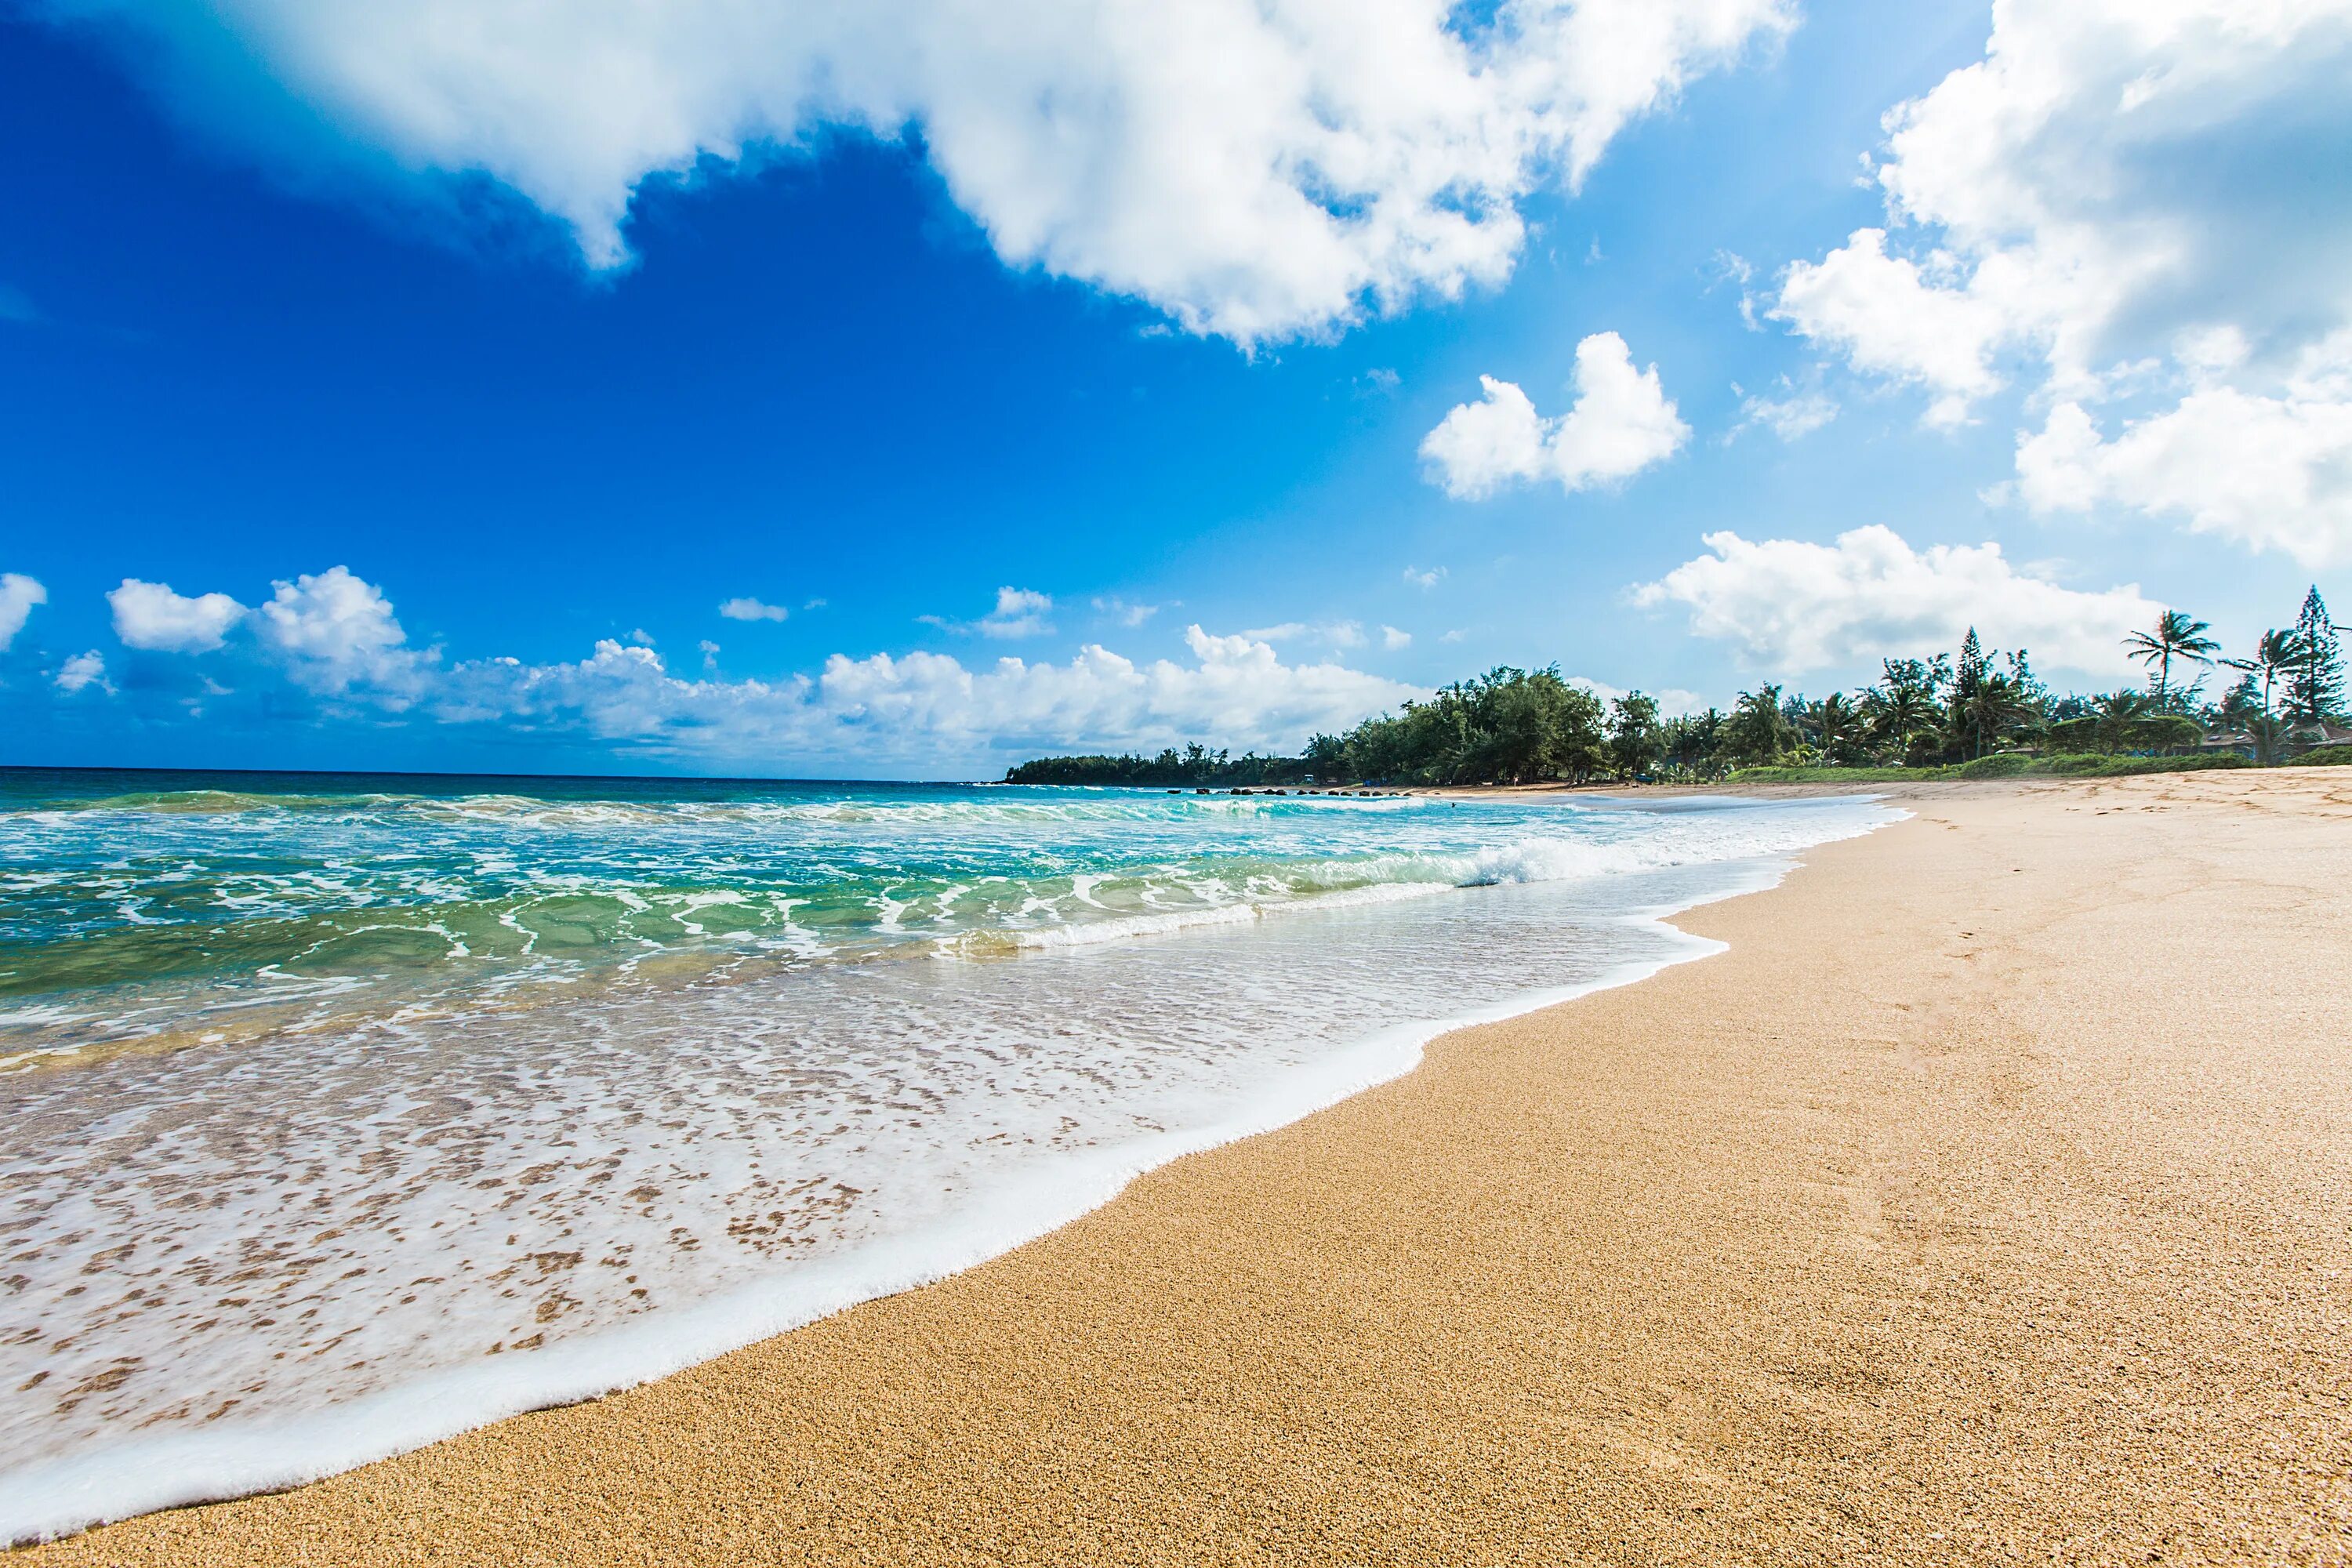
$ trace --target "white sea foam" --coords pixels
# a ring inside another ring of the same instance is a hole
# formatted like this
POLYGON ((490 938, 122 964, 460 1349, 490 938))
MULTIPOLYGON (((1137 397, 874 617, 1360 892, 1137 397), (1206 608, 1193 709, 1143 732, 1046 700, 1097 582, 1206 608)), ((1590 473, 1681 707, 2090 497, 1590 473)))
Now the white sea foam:
POLYGON ((841 964, 627 984, 558 1010, 430 998, 331 1028, 291 1026, 215 1047, 125 1054, 0 1079, 0 1194, 18 1287, 1 1306, 0 1536, 20 1540, 142 1510, 304 1480, 523 1409, 614 1389, 996 1254, 1106 1200, 1139 1170, 1286 1121, 1407 1069, 1439 1029, 1630 980, 1709 947, 1655 921, 1661 912, 1769 881, 1790 851, 1867 830, 1891 814, 1846 805, 1572 821, 1411 814, 1423 848, 1312 858, 1264 827, 1182 858, 1038 878, 988 871, 934 880, 894 916, 930 945, 940 889, 1001 911, 983 930, 1024 952, 1005 963, 841 964))

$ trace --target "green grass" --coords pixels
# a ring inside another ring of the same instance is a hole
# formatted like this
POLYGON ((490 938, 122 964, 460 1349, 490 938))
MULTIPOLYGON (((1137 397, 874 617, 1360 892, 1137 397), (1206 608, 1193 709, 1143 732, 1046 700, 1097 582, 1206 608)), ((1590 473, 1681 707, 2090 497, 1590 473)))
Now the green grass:
POLYGON ((2009 753, 1947 766, 1899 767, 1780 766, 1735 770, 1726 781, 1734 784, 1853 784, 1954 781, 2010 777, 2109 777, 2156 773, 2190 772, 2252 766, 2245 758, 2233 754, 2168 757, 2139 757, 2095 754, 2069 754, 2042 758, 2009 753))

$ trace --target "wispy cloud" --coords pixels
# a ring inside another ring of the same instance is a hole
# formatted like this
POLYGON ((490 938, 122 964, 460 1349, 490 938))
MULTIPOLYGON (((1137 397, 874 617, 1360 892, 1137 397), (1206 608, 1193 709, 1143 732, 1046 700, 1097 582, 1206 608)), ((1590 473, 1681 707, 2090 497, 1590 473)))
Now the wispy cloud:
POLYGON ((994 609, 974 621, 961 621, 929 614, 916 617, 920 622, 957 635, 975 635, 1009 641, 1053 634, 1055 628, 1045 617, 1053 611, 1054 599, 1045 593, 1006 585, 998 589, 994 609))
POLYGON ((1104 623, 1131 628, 1140 626, 1159 613, 1160 605, 1132 602, 1118 595, 1099 596, 1092 598, 1092 606, 1104 623))
POLYGON ((719 614, 724 618, 745 622, 785 622, 791 613, 785 606, 762 601, 753 596, 740 596, 728 599, 719 605, 719 614))
MULTIPOLYGON (((1727 442, 1751 429, 1763 428, 1783 442, 1792 442, 1833 422, 1842 410, 1837 400, 1819 389, 1800 387, 1788 377, 1781 376, 1773 395, 1744 395, 1740 420, 1724 438, 1727 442)), ((1744 390, 1734 383, 1735 394, 1744 390)))

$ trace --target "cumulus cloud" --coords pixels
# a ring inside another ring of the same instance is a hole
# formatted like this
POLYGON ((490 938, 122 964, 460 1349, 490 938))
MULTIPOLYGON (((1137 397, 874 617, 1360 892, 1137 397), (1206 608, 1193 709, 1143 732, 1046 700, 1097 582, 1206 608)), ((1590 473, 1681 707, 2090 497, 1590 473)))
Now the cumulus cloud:
POLYGON ((21 573, 0 574, 0 652, 6 651, 24 626, 33 608, 47 602, 47 589, 37 580, 21 573))
POLYGON ((1709 552, 1633 590, 1633 602, 1644 607, 1687 605, 1693 634, 1734 644, 1744 661, 1775 673, 1795 675, 1820 668, 1864 666, 1882 658, 1916 656, 1956 647, 1972 625, 1991 646, 2028 647, 2045 665, 2094 673, 2121 673, 2130 668, 2121 647, 2122 637, 2153 621, 2161 608, 2131 584, 2093 593, 2065 587, 2011 564, 1996 543, 1915 549, 1891 529, 1874 524, 1843 533, 1830 545, 1787 540, 1748 541, 1729 531, 1707 534, 1703 541, 1709 552))
POLYGON ((342 695, 359 689, 395 708, 405 706, 422 689, 430 656, 407 647, 405 633, 381 590, 338 564, 324 573, 273 583, 274 595, 253 613, 262 643, 283 660, 292 679, 306 689, 323 695, 342 695))
POLYGON ((2021 445, 2020 489, 2051 506, 2114 503, 2316 562, 2343 558, 2341 494, 2325 460, 2352 393, 2310 386, 2305 362, 2352 322, 2352 184, 2342 177, 2342 148, 2352 134, 2352 6, 2342 0, 2000 0, 1984 57, 1886 115, 1887 139, 1873 172, 1892 221, 1784 274, 1772 313, 1867 374, 1925 389, 1930 423, 1957 424, 2003 382, 2006 362, 2049 414, 2043 433, 2021 445), (2289 476, 2254 474, 2244 459, 2224 466, 2252 487, 2235 500, 2191 462, 2253 432, 2286 440, 2289 476), (2129 432, 2110 442, 2096 437, 2094 406, 2129 399, 2129 432), (2166 499, 2147 488, 2147 477, 2173 463, 2193 494, 2166 499), (2254 497, 2279 509, 2254 519, 2254 497))
POLYGON ((1885 252, 1884 229, 1864 228, 1818 265, 1801 261, 1790 267, 1771 317, 1789 322, 1800 333, 1842 351, 1857 369, 1927 389, 1931 396, 1925 421, 1937 427, 1965 423, 1973 402, 2000 386, 1989 361, 2010 325, 1996 308, 1970 289, 1953 286, 1959 264, 1946 252, 1931 256, 1927 267, 1885 252))
POLYGON ((670 673, 655 651, 606 639, 580 662, 530 666, 511 658, 468 661, 447 670, 426 710, 446 720, 564 729, 694 755, 850 759, 867 767, 890 763, 908 772, 936 772, 942 764, 1054 748, 1152 748, 1202 738, 1238 747, 1296 748, 1311 731, 1339 728, 1419 693, 1415 689, 1331 663, 1286 665, 1269 644, 1244 636, 1213 637, 1196 625, 1185 633, 1192 661, 1137 662, 1091 643, 1065 664, 1006 658, 977 668, 939 653, 833 655, 819 674, 776 681, 688 679, 670 673))
POLYGON ((2296 376, 2279 397, 2255 395, 2221 384, 2193 391, 2170 411, 2126 424, 2114 439, 2105 438, 2091 413, 2071 400, 2053 408, 2040 433, 2021 434, 2017 451, 2018 494, 2036 512, 2084 510, 2109 502, 2152 515, 2180 517, 2194 531, 2218 533, 2257 550, 2282 551, 2306 567, 2320 568, 2352 561, 2352 404, 2339 377, 2296 376))
POLYGON ((719 607, 719 614, 724 618, 750 622, 760 621, 782 622, 788 619, 790 612, 786 607, 763 602, 755 597, 739 596, 723 601, 719 607))
POLYGON ((1587 336, 1578 345, 1573 383, 1577 395, 1568 414, 1556 418, 1542 417, 1518 385, 1482 375, 1485 401, 1457 406, 1426 437, 1420 449, 1434 481, 1454 498, 1481 499, 1517 481, 1552 479, 1570 491, 1625 479, 1674 455, 1691 434, 1662 388, 1656 366, 1636 371, 1626 342, 1614 331, 1587 336))
POLYGON ((647 179, 751 163, 777 150, 821 145, 824 128, 919 140, 950 193, 1009 265, 1041 268, 1152 303, 1188 328, 1247 342, 1319 331, 1424 293, 1446 296, 1506 276, 1526 236, 1517 203, 1545 184, 1576 185, 1628 121, 1669 104, 1685 84, 1794 25, 1794 0, 1511 0, 1471 16, 1440 0, 1215 0, 1142 7, 1069 0, 1003 7, 896 0, 845 6, 744 5, 736 0, 551 8, 535 0, 390 0, 353 6, 299 0, 35 0, 58 18, 112 17, 135 45, 124 56, 164 88, 184 113, 314 184, 329 165, 441 188, 486 174, 564 224, 592 266, 625 262, 627 208, 647 179))
MULTIPOLYGON (((425 721, 573 735, 671 756, 929 776, 1051 749, 1150 749, 1196 739, 1237 748, 1295 749, 1313 731, 1337 730, 1423 692, 1327 658, 1286 662, 1267 640, 1247 635, 1213 636, 1195 624, 1184 635, 1191 659, 1135 660, 1092 643, 1065 663, 1003 658, 978 667, 936 653, 833 655, 819 672, 770 680, 717 679, 717 643, 702 640, 700 679, 673 673, 655 647, 608 637, 580 660, 532 664, 511 657, 445 661, 439 649, 413 647, 383 590, 341 566, 273 584, 273 595, 245 614, 255 636, 237 656, 250 661, 236 690, 206 679, 207 698, 267 702, 278 679, 351 710, 425 721)), ((158 648, 173 626, 173 647, 194 651, 203 639, 185 628, 201 602, 148 584, 123 601, 158 648)), ((52 679, 62 691, 113 690, 96 650, 67 660, 52 679)), ((1002 624, 1051 610, 1046 595, 1008 587, 987 619, 1002 624)), ((18 575, 0 579, 0 611, 40 602, 39 584, 18 575)), ((1333 647, 1363 642, 1361 627, 1346 621, 1311 629, 1333 647)))
POLYGON ((93 649, 67 658, 54 676, 54 683, 58 689, 68 695, 77 694, 93 686, 111 696, 115 689, 107 679, 103 656, 97 650, 93 649))
POLYGON ((1407 584, 1426 590, 1433 589, 1449 575, 1446 567, 1418 568, 1409 565, 1402 570, 1402 581, 1407 584))
POLYGON ((213 592, 193 596, 179 595, 169 584, 128 578, 106 595, 117 637, 126 647, 151 651, 203 652, 220 648, 228 632, 248 614, 247 607, 225 593, 213 592))
POLYGON ((1382 645, 1384 648, 1393 651, 1408 647, 1413 639, 1411 633, 1391 626, 1383 625, 1381 628, 1382 645))

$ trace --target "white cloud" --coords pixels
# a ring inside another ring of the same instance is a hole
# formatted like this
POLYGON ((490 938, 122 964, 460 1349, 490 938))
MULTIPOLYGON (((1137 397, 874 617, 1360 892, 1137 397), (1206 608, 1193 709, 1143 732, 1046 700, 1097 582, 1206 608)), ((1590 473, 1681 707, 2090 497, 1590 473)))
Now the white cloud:
MULTIPOLYGON (((1708 700, 1696 693, 1681 689, 1668 688, 1645 692, 1657 702, 1661 715, 1673 716, 1695 711, 1710 705, 1708 700)), ((1605 703, 1628 696, 1633 689, 1621 688, 1584 676, 1564 677, 1566 684, 1587 690, 1605 703)))
POLYGON ((1388 650, 1394 651, 1408 647, 1413 639, 1411 633, 1391 626, 1383 625, 1381 628, 1382 647, 1388 650))
POLYGON ((719 607, 719 613, 722 617, 745 622, 761 621, 782 622, 789 618, 789 610, 782 605, 765 603, 755 597, 739 596, 723 601, 719 607))
POLYGON ((128 578, 106 595, 117 637, 126 647, 152 651, 202 652, 220 648, 228 632, 249 613, 246 606, 226 594, 214 592, 194 596, 180 595, 167 584, 128 578))
POLYGON ((2193 531, 2216 532, 2258 550, 2280 550, 2308 568, 2326 567, 2352 560, 2352 403, 2336 382, 2307 376, 2294 378, 2281 397, 2256 396, 2222 384, 2194 391, 2169 411, 2126 425, 2113 440, 2104 439, 2093 416, 2074 401, 2054 407, 2040 434, 2021 434, 2017 454, 2018 494, 2036 512, 2086 510, 2110 502, 2147 514, 2182 516, 2193 531))
POLYGON ((1465 639, 1465 631, 1460 627, 1447 630, 1440 637, 1439 641, 1444 644, 1457 644, 1465 639))
POLYGON ((1727 440, 1757 426, 1766 429, 1783 442, 1792 442, 1833 422, 1842 410, 1836 399, 1820 391, 1799 388, 1782 377, 1779 395, 1750 395, 1744 397, 1741 407, 1742 417, 1727 440))
POLYGON ((1994 346, 2010 329, 1999 311, 1971 289, 1949 285, 1958 265, 1948 256, 1934 256, 1926 270, 1909 258, 1886 254, 1884 229, 1864 228, 1818 265, 1799 261, 1789 268, 1771 315, 1807 337, 1842 350, 1856 368, 1901 383, 1924 386, 1933 395, 1925 419, 1932 426, 1948 426, 1966 422, 1971 404, 2001 384, 1989 363, 1994 346))
POLYGON ((468 174, 488 174, 567 226, 593 266, 625 261, 631 197, 646 178, 755 163, 776 149, 821 147, 824 126, 894 138, 915 132, 949 191, 1010 266, 1040 268, 1151 302, 1190 329, 1250 342, 1318 331, 1423 293, 1446 296, 1506 277, 1527 232, 1517 204, 1545 184, 1576 185, 1627 121, 1668 105, 1685 84, 1794 25, 1794 0, 1511 0, 1475 19, 1441 0, 1203 0, 1167 6, 1047 0, 1015 7, 887 0, 856 5, 747 5, 736 0, 563 8, 530 0, 389 0, 352 6, 306 0, 45 0, 60 18, 113 17, 143 33, 126 56, 156 77, 184 113, 315 183, 360 169, 446 191, 468 174), (287 114, 268 102, 279 90, 309 111, 287 114))
POLYGON ((2021 484, 2043 497, 2113 502, 2317 562, 2342 559, 2343 522, 2326 458, 2352 391, 2297 389, 2305 362, 2352 322, 2352 184, 2343 177, 2343 148, 2352 137, 2352 4, 2330 0, 2000 0, 1984 57, 1886 115, 1887 142, 1873 170, 1895 230, 1864 229, 1818 264, 1796 263, 1784 277, 1775 313, 1870 374, 1927 389, 1931 422, 1956 423, 2000 383, 2004 354, 2034 379, 2031 402, 2052 410, 2043 434, 2021 445, 2021 484), (2300 475, 2259 474, 2251 457, 2222 465, 2250 489, 2223 494, 2224 477, 2189 470, 2194 454, 2221 454, 2232 438, 2257 432, 2284 439, 2300 475), (2136 398, 2139 416, 2110 447, 2084 433, 2094 405, 2136 398), (2195 494, 2159 501, 2143 481, 2172 459, 2195 494), (2256 520, 2257 497, 2287 510, 2256 520))
POLYGON ((845 760, 863 768, 919 773, 1055 748, 1153 748, 1195 739, 1236 748, 1295 749, 1312 731, 1339 729, 1420 693, 1416 689, 1330 663, 1286 665, 1269 644, 1245 637, 1213 637, 1193 625, 1185 635, 1194 661, 1138 663, 1094 644, 1062 664, 1003 658, 976 669, 939 653, 831 657, 819 675, 774 682, 686 679, 669 673, 656 652, 607 639, 580 662, 534 666, 511 659, 472 660, 444 672, 426 710, 446 721, 568 729, 688 755, 845 760))
POLYGON ((1141 626, 1160 611, 1161 605, 1131 602, 1118 596, 1096 596, 1092 601, 1093 607, 1106 622, 1129 628, 1141 626))
POLYGON ((1423 569, 1408 565, 1402 571, 1402 581, 1407 584, 1426 590, 1433 589, 1449 575, 1448 570, 1443 566, 1423 569))
POLYGON ((2160 608, 2132 584, 2094 593, 2071 589, 2018 570, 1994 543, 1915 549, 1887 527, 1874 524, 1841 534, 1832 546, 1789 540, 1751 542, 1727 531, 1703 537, 1711 555, 1701 556, 1633 591, 1633 603, 1645 607, 1686 605, 1694 635, 1735 643, 1744 660, 1776 673, 1794 675, 1822 668, 1853 668, 1886 657, 1909 657, 1954 648, 1972 625, 1990 646, 2027 648, 2044 665, 2094 673, 2122 673, 2129 668, 2120 645, 2122 637, 2153 621, 2160 608))
POLYGON ((6 651, 25 625, 33 607, 47 602, 47 589, 37 580, 21 573, 0 574, 0 652, 6 651))
POLYGON ((67 658, 54 676, 54 685, 61 691, 68 695, 77 694, 93 686, 111 696, 115 689, 106 678, 104 659, 98 650, 93 649, 67 658))
POLYGON ((1674 455, 1689 437, 1689 429, 1663 392, 1656 366, 1637 372, 1623 338, 1612 331, 1587 336, 1578 344, 1574 379, 1577 396, 1567 416, 1544 419, 1518 385, 1482 375, 1486 398, 1479 404, 1457 405, 1424 439, 1420 452, 1431 467, 1431 478, 1456 498, 1477 499, 1521 480, 1554 479, 1570 491, 1627 478, 1674 455))
POLYGON ((994 609, 976 621, 963 622, 930 615, 917 617, 919 621, 960 635, 979 635, 992 638, 1009 640, 1053 634, 1055 628, 1045 617, 1052 612, 1054 602, 1050 595, 1007 585, 998 588, 994 609))
POLYGON ((1244 630, 1239 635, 1246 639, 1272 644, 1305 639, 1320 643, 1336 649, 1349 649, 1363 646, 1367 640, 1361 623, 1352 620, 1314 624, 1294 621, 1244 630))
POLYGON ((340 695, 362 689, 392 708, 403 707, 422 689, 430 657, 409 647, 391 605, 379 589, 338 565, 324 573, 273 583, 274 595, 253 613, 264 645, 280 657, 297 683, 320 694, 340 695))

